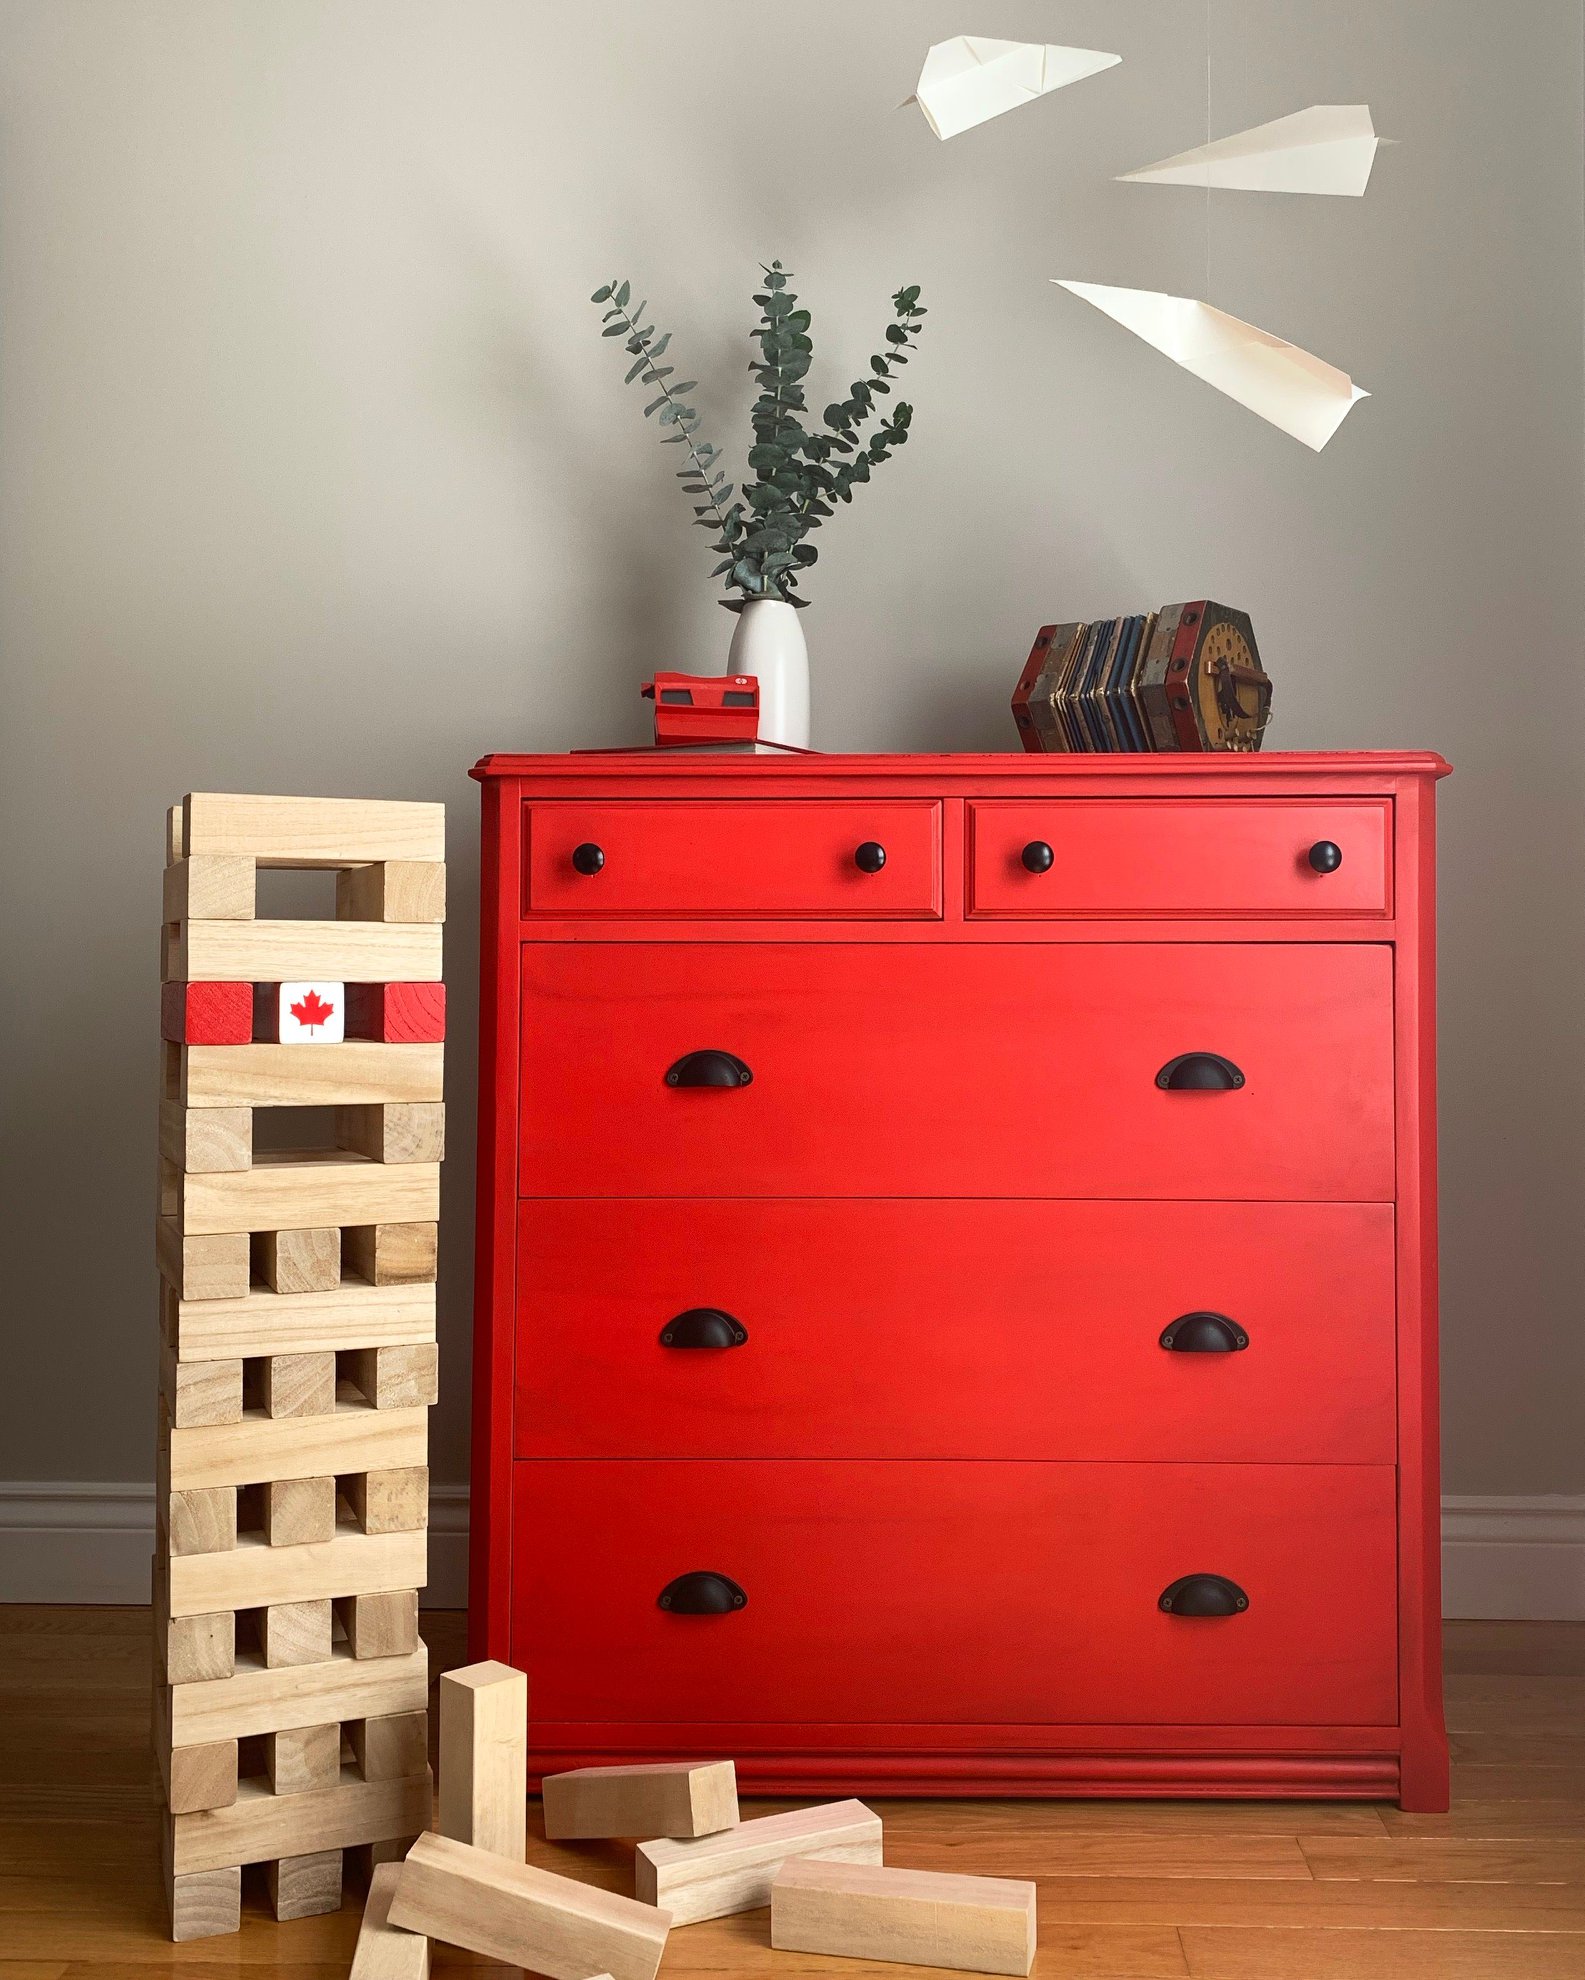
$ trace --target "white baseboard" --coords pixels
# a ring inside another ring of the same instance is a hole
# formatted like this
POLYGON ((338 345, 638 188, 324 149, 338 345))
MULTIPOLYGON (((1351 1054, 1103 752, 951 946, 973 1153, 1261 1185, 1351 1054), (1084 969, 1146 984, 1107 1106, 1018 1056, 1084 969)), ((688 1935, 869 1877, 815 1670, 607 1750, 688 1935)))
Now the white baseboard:
MULTIPOLYGON (((0 1483, 0 1603, 137 1604, 148 1600, 149 1561, 153 1543, 152 1487, 146 1484, 0 1483)), ((1443 1501, 1443 1614, 1463 1618, 1585 1620, 1585 1495, 1546 1497, 1445 1497, 1443 1501)), ((423 1598, 426 1607, 464 1607, 467 1587, 467 1488, 442 1485, 431 1491, 430 1581, 423 1598)))

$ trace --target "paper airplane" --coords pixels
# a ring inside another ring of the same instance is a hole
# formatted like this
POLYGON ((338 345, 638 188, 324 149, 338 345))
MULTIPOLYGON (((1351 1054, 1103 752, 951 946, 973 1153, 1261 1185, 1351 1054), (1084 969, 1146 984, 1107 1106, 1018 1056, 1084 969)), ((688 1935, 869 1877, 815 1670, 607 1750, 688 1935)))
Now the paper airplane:
POLYGON ((1293 345, 1202 302, 1151 291, 1054 280, 1065 289, 1098 308, 1196 376, 1318 452, 1326 445, 1355 403, 1370 395, 1341 371, 1293 345))
POLYGON ((1054 90, 1082 80, 1121 62, 1118 54, 1053 45, 960 36, 929 48, 915 94, 902 105, 917 103, 934 134, 943 140, 1054 90))
POLYGON ((1367 105, 1316 105, 1119 176, 1123 180, 1235 190, 1354 196, 1365 194, 1379 141, 1367 105))

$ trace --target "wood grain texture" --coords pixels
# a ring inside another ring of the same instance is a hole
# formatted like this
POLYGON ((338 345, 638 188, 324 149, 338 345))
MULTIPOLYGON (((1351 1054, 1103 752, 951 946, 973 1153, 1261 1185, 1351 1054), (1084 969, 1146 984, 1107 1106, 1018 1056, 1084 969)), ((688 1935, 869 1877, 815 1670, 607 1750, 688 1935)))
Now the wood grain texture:
POLYGON ((335 1131, 337 1144, 374 1160, 392 1163, 439 1162, 445 1153, 445 1104, 435 1103, 391 1103, 374 1106, 353 1106, 337 1108, 335 1131))
POLYGON ((408 1781, 365 1783, 349 1768, 335 1787, 294 1795, 277 1797, 264 1782, 245 1781, 232 1807, 176 1818, 174 1842, 176 1872, 274 1860, 284 1852, 318 1854, 380 1836, 396 1837, 421 1831, 429 1819, 431 1785, 427 1775, 408 1781))
POLYGON ((181 1186, 180 1226, 185 1236, 294 1229, 327 1224, 344 1225, 432 1220, 439 1215, 439 1167, 434 1163, 388 1164, 334 1150, 262 1155, 245 1171, 183 1176, 181 1186))
POLYGON ((433 861, 444 859, 444 805, 433 802, 194 792, 181 800, 183 847, 186 856, 246 855, 267 866, 330 868, 394 859, 433 861))
POLYGON ((429 1511, 429 1471, 423 1465, 356 1472, 346 1481, 349 1508, 362 1531, 369 1534, 419 1530, 427 1527, 429 1511))
POLYGON ((431 1955, 429 1938, 391 1924, 389 1914, 401 1866, 393 1861, 376 1867, 371 1877, 348 1980, 429 1980, 431 1955))
POLYGON ((344 1373, 367 1403, 378 1409, 410 1409, 434 1405, 438 1398, 438 1344, 425 1344, 376 1347, 351 1351, 342 1357, 344 1373))
POLYGON ((180 1169, 190 1172, 220 1172, 246 1169, 252 1162, 253 1109, 242 1106, 194 1108, 169 1098, 160 1102, 159 1125, 159 1147, 162 1155, 180 1169))
MULTIPOLYGON (((252 1237, 252 1270, 274 1293, 288 1295, 327 1291, 339 1286, 341 1271, 341 1238, 339 1225, 260 1231, 252 1237)), ((205 1118, 200 1111, 195 1118, 205 1118)))
POLYGON ((771 1888, 771 1943, 777 1949, 1022 1977, 1030 1971, 1036 1951, 1036 1888, 1033 1882, 799 1857, 782 1866, 771 1888))
POLYGON ((168 865, 163 876, 163 918, 167 923, 196 918, 219 920, 252 920, 255 915, 256 887, 256 863, 252 857, 240 854, 210 855, 181 859, 168 865))
POLYGON ((179 1557, 170 1566, 170 1601, 173 1616, 342 1597, 376 1596, 380 1591, 417 1589, 427 1579, 427 1533, 420 1532, 371 1535, 339 1531, 327 1540, 275 1547, 259 1536, 241 1535, 236 1548, 212 1554, 179 1557))
POLYGON ((439 1681, 440 1767, 438 1825, 442 1835, 520 1863, 525 1850, 528 1687, 524 1672, 499 1662, 485 1661, 443 1675, 439 1681))
POLYGON ((269 1669, 258 1659, 240 1660, 233 1673, 225 1678, 177 1686, 172 1693, 172 1736, 179 1745, 225 1736, 251 1737, 322 1720, 343 1722, 366 1714, 399 1714, 423 1710, 428 1693, 428 1652, 422 1645, 406 1657, 371 1663, 354 1659, 349 1649, 337 1647, 328 1661, 300 1668, 269 1669))
POLYGON ((847 1800, 752 1820, 718 1834, 687 1840, 658 1839, 639 1844, 635 1861, 635 1892, 641 1900, 668 1909, 678 1925, 717 1918, 769 1904, 772 1880, 785 1861, 805 1855, 876 1865, 882 1861, 882 1825, 880 1817, 860 1801, 847 1800))
POLYGON ((583 1768, 543 1777, 541 1787, 543 1823, 547 1839, 698 1837, 738 1826, 739 1814, 734 1763, 729 1760, 583 1768))
POLYGON ((434 1282, 438 1268, 438 1223, 386 1223, 350 1227, 343 1231, 344 1258, 349 1266, 373 1285, 384 1288, 434 1282))
POLYGON ((446 910, 446 870, 443 861, 389 860, 364 867, 344 869, 337 874, 336 909, 338 919, 417 923, 444 921, 446 910))
POLYGON ((421 1710, 366 1718, 351 1723, 349 1736, 358 1769, 367 1781, 398 1779, 422 1773, 428 1750, 428 1713, 421 1710))
MULTIPOLYGON (((225 921, 191 920, 178 924, 166 953, 165 966, 169 979, 251 983, 320 978, 358 984, 389 981, 438 982, 442 966, 442 928, 438 925, 302 920, 225 921)), ((340 1045, 309 1050, 340 1051, 340 1045)))
MULTIPOLYGON (((278 1795, 299 1793, 335 1786, 340 1777, 341 1730, 338 1723, 326 1723, 279 1730, 265 1738, 266 1769, 273 1791, 278 1795)), ((421 1764, 408 1772, 419 1772, 423 1768, 421 1764)))
POLYGON ((247 1413, 240 1424, 170 1432, 170 1474, 172 1490, 211 1485, 259 1483, 271 1479, 416 1465, 426 1461, 428 1410, 378 1411, 363 1405, 339 1405, 331 1415, 274 1419, 247 1413))
POLYGON ((196 1360, 234 1355, 249 1358, 289 1352, 307 1352, 432 1340, 435 1335, 436 1294, 433 1286, 394 1286, 377 1288, 360 1277, 344 1275, 340 1286, 326 1293, 283 1296, 256 1285, 239 1297, 217 1300, 181 1301, 166 1287, 167 1328, 181 1358, 196 1360))
POLYGON ((343 1863, 342 1850, 335 1848, 308 1854, 277 1858, 266 1866, 267 1887, 274 1916, 281 1921, 311 1917, 339 1910, 341 1904, 343 1863))
POLYGON ((299 1044, 258 1044, 186 1047, 178 1068, 178 1098, 190 1108, 206 1110, 225 1107, 407 1103, 439 1103, 443 1095, 444 1046, 437 1043, 395 1043, 351 1040, 331 1045, 299 1044))

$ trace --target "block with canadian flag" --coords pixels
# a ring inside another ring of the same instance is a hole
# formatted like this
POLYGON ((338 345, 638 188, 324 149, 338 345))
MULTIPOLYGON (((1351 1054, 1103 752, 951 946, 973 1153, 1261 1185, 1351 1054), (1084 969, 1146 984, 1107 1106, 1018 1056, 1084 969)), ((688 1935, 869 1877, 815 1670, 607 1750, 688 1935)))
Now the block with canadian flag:
POLYGON ((256 1041, 298 1044, 340 1043, 345 1039, 345 983, 338 981, 292 981, 256 984, 254 1003, 254 1037, 256 1041))

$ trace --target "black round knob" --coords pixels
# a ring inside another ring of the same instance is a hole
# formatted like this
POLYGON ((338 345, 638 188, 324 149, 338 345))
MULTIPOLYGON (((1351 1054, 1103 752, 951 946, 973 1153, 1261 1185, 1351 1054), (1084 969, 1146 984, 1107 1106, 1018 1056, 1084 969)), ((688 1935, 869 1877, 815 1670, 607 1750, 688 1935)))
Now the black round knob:
POLYGON ((586 842, 577 846, 572 853, 572 864, 580 874, 591 876, 600 872, 605 864, 605 855, 603 849, 596 843, 586 842))
POLYGON ((1341 865, 1343 856, 1341 848, 1334 842, 1323 840, 1311 845, 1308 854, 1308 863, 1315 872, 1324 874, 1335 872, 1341 865))
POLYGON ((1054 862, 1054 851, 1050 844, 1044 841, 1036 840, 1028 843, 1022 848, 1021 863, 1029 873, 1044 873, 1050 870, 1054 862))
POLYGON ((872 874, 880 871, 886 863, 886 852, 884 846, 875 841, 867 841, 858 846, 854 854, 854 863, 863 872, 872 874))

